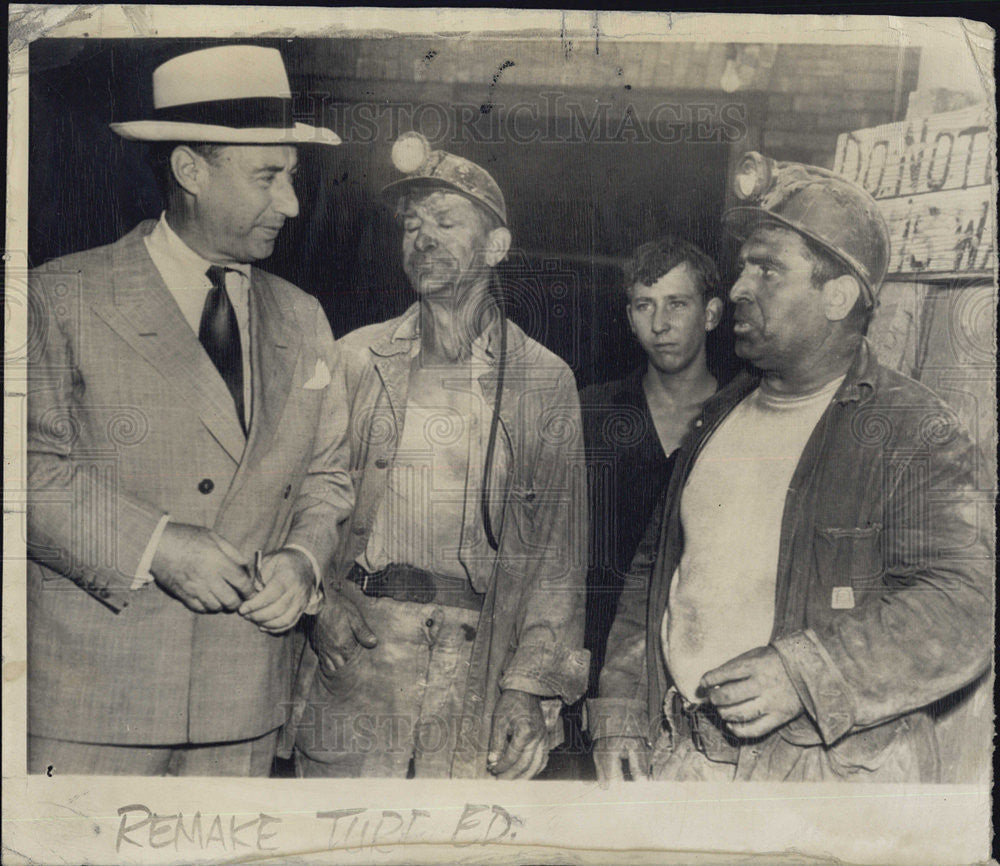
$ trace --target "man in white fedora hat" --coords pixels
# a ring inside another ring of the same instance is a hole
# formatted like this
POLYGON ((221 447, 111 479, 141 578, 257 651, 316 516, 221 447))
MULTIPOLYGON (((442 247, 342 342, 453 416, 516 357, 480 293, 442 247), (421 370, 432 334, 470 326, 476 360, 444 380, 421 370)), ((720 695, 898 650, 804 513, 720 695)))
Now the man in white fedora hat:
POLYGON ((153 144, 165 173, 166 211, 109 245, 67 256, 30 273, 32 344, 29 393, 28 634, 29 771, 65 774, 267 775, 290 691, 296 622, 320 604, 320 575, 338 541, 338 527, 354 505, 346 454, 347 417, 339 352, 317 300, 252 263, 269 256, 283 224, 299 212, 293 185, 299 144, 338 144, 335 133, 292 122, 289 82, 278 50, 250 45, 229 45, 183 54, 159 66, 153 74, 154 118, 111 124, 120 136, 153 144))

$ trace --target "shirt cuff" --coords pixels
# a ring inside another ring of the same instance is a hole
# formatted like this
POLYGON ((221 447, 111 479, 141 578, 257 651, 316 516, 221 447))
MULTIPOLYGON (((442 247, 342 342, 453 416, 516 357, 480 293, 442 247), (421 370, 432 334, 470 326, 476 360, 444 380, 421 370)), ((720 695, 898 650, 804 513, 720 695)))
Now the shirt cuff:
POLYGON ((314 581, 314 585, 310 599, 306 607, 302 612, 306 615, 315 615, 318 611, 322 604, 324 597, 322 586, 322 574, 318 562, 312 552, 298 544, 290 543, 284 545, 284 549, 296 550, 304 554, 310 562, 313 571, 314 581))
POLYGON ((807 628, 775 639, 771 644, 776 649, 808 716, 813 720, 825 744, 832 745, 849 731, 854 725, 854 705, 848 685, 814 631, 807 628))
POLYGON ((596 739, 615 736, 640 738, 648 743, 652 739, 648 719, 648 712, 645 702, 631 698, 589 698, 586 703, 587 725, 591 738, 596 739))
POLYGON ((512 661, 501 677, 499 684, 501 690, 519 690, 542 697, 560 696, 566 704, 575 703, 585 690, 589 673, 589 651, 544 641, 533 641, 519 647, 512 661))
POLYGON ((155 554, 163 533, 170 520, 170 514, 161 517, 152 535, 140 560, 130 588, 132 590, 142 588, 155 580, 150 570, 155 554))

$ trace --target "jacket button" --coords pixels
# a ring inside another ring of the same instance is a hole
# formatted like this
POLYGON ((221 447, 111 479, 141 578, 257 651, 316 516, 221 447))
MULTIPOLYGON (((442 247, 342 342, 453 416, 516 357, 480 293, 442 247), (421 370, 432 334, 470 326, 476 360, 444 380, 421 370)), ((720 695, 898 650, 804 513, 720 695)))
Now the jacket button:
POLYGON ((702 419, 698 419, 698 421, 697 419, 694 426, 699 427, 703 426, 703 421, 702 419))
POLYGON ((388 465, 388 460, 384 457, 379 457, 375 462, 375 466, 380 469, 385 469, 388 465))
POLYGON ((198 490, 203 494, 210 494, 214 489, 214 483, 210 478, 205 478, 198 483, 198 490))

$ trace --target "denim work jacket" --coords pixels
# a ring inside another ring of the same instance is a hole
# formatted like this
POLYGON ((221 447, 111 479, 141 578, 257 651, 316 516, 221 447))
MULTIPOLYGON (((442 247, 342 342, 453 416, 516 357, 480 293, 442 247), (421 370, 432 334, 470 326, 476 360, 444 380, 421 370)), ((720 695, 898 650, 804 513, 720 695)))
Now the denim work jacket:
MULTIPOLYGON (((760 740, 740 742, 736 779, 818 781, 842 779, 934 782, 941 775, 931 705, 974 681, 989 668, 992 644, 992 486, 981 474, 984 460, 952 412, 930 389, 880 365, 864 340, 844 381, 807 442, 787 493, 781 528, 772 645, 778 651, 806 712, 760 740)), ((706 403, 684 445, 659 514, 654 516, 631 567, 611 634, 598 697, 588 707, 592 736, 639 736, 652 743, 662 731, 664 698, 670 683, 662 658, 659 635, 672 577, 684 551, 679 499, 699 449, 730 411, 759 384, 759 378, 744 373, 706 403)))
MULTIPOLYGON (((454 777, 484 776, 494 707, 501 689, 515 689, 541 696, 552 745, 558 740, 560 705, 577 701, 586 687, 589 656, 583 645, 587 510, 585 462, 575 378, 566 364, 509 322, 506 366, 496 448, 504 450, 491 482, 491 521, 500 547, 495 553, 483 539, 478 480, 465 499, 460 559, 476 586, 487 589, 471 659, 460 740, 451 771, 454 777)), ((344 363, 349 410, 350 468, 357 504, 348 521, 326 581, 327 592, 336 590, 366 546, 403 430, 410 372, 419 350, 419 304, 414 304, 401 317, 354 331, 338 341, 344 363)), ((494 324, 473 345, 473 381, 478 381, 487 410, 470 435, 479 440, 470 446, 470 455, 485 454, 495 398, 499 328, 494 324)), ((303 661, 304 677, 315 667, 315 657, 307 647, 303 661)), ((309 693, 300 676, 297 693, 309 693)))

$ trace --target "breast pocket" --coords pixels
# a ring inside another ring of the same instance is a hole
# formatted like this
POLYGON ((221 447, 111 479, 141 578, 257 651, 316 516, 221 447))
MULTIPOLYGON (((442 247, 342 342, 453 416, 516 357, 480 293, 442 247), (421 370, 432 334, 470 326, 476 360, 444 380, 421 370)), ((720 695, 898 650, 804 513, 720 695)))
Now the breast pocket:
POLYGON ((850 587, 855 591, 868 591, 882 588, 884 571, 881 546, 882 525, 874 524, 866 527, 817 527, 814 543, 817 572, 824 585, 836 588, 850 587))

